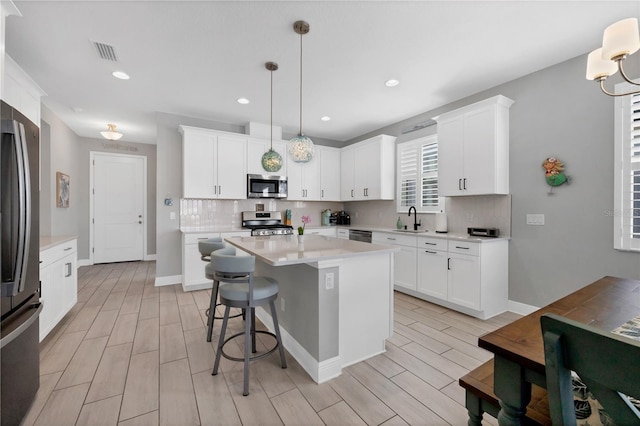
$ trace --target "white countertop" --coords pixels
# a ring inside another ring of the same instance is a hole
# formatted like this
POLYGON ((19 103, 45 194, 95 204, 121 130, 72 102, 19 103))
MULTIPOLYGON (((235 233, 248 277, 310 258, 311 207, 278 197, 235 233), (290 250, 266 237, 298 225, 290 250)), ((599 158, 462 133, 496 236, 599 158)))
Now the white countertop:
POLYGON ((303 244, 298 244, 297 235, 281 236, 228 237, 224 240, 230 244, 258 258, 268 264, 275 266, 309 263, 333 259, 337 259, 396 251, 400 249, 387 245, 366 243, 317 235, 305 235, 303 244))
POLYGON ((71 235, 65 236, 40 236, 39 239, 40 251, 45 250, 60 244, 73 240, 77 239, 77 236, 71 235))

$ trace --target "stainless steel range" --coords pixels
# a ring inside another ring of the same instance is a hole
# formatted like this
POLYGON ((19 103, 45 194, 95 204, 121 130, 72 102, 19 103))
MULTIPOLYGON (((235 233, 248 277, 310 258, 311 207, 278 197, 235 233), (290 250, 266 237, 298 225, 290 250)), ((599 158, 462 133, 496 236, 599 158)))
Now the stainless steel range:
POLYGON ((282 221, 282 213, 275 211, 246 211, 242 213, 242 226, 245 228, 251 229, 251 235, 254 236, 277 235, 290 235, 294 233, 292 226, 284 225, 282 221))

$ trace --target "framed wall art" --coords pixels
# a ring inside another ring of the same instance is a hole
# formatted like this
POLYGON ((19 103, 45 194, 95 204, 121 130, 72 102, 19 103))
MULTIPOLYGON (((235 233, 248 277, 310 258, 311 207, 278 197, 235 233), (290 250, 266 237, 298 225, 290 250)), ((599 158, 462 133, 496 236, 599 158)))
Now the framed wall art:
POLYGON ((56 172, 56 207, 65 208, 69 208, 70 182, 70 177, 66 174, 60 172, 56 172))

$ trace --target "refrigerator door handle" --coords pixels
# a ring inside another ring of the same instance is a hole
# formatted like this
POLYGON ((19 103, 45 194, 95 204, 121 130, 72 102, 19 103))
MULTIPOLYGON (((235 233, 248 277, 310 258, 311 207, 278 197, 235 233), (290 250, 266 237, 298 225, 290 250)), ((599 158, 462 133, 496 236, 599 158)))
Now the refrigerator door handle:
POLYGON ((35 303, 30 306, 30 309, 36 309, 36 312, 31 313, 29 319, 20 324, 18 327, 11 331, 0 339, 0 349, 4 347, 10 343, 18 337, 34 323, 38 319, 41 312, 43 308, 43 303, 35 303))
POLYGON ((2 292, 2 296, 15 296, 20 292, 24 290, 25 285, 28 259, 30 235, 31 202, 30 193, 30 174, 25 133, 23 125, 14 120, 2 121, 2 132, 12 134, 12 138, 16 158, 19 212, 18 223, 18 235, 16 247, 15 264, 12 269, 13 275, 10 282, 3 283, 2 292))

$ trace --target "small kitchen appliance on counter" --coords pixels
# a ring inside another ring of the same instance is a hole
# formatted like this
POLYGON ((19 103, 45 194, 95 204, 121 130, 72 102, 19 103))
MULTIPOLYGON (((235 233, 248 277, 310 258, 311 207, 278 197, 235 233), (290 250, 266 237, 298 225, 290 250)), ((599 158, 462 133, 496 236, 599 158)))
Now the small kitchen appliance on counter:
POLYGON ((499 229, 495 228, 487 228, 469 227, 468 230, 468 234, 471 236, 496 237, 500 236, 499 235, 499 229))
POLYGON ((351 223, 349 214, 345 211, 343 210, 338 212, 337 217, 337 225, 350 225, 351 223))
MULTIPOLYGON (((328 226, 332 225, 331 220, 332 214, 331 209, 322 210, 321 221, 322 226, 328 226)), ((335 225, 335 223, 332 224, 335 225)))
POLYGON ((292 226, 283 224, 282 219, 282 213, 278 211, 259 212, 257 211, 244 211, 242 214, 242 226, 245 228, 251 229, 251 235, 254 236, 277 235, 290 235, 294 233, 292 226))

